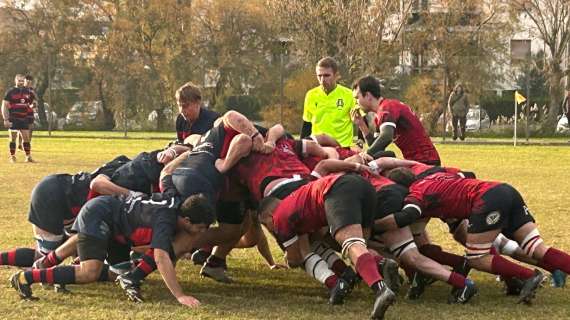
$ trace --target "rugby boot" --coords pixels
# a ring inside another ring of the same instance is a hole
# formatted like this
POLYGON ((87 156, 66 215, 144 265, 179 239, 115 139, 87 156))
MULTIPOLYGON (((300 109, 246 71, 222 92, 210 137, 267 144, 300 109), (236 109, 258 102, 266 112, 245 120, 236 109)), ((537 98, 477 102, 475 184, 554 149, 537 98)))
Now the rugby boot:
POLYGON ((535 269, 534 276, 524 281, 524 284, 519 295, 518 303, 531 304, 532 300, 535 296, 536 292, 541 285, 545 277, 541 271, 535 269))
POLYGON ((15 155, 11 155, 10 158, 10 162, 12 163, 16 163, 16 156, 15 155))
POLYGON ((384 279, 384 283, 391 289, 391 291, 397 294, 399 291, 401 286, 399 272, 398 273, 399 267, 397 262, 393 260, 388 258, 384 258, 378 265, 379 270, 381 274, 384 279))
POLYGON ((210 255, 210 253, 204 250, 200 249, 199 249, 192 253, 191 258, 192 262, 196 265, 203 265, 207 260, 210 255))
POLYGON ((407 299, 411 300, 415 300, 419 299, 422 294, 424 293, 425 289, 429 284, 431 278, 428 277, 419 272, 415 272, 412 278, 411 284, 409 289, 406 295, 407 299))
POLYGON ((376 295, 371 315, 371 319, 376 320, 380 320, 384 319, 384 315, 388 308, 395 302, 396 296, 394 292, 392 292, 388 286, 384 284, 381 284, 381 288, 376 295))
POLYGON ((451 303, 465 304, 473 297, 477 294, 478 290, 474 282, 470 279, 465 279, 465 287, 461 289, 457 288, 452 289, 450 296, 448 299, 448 303, 453 304, 451 303))
POLYGON ((129 300, 136 303, 140 303, 144 302, 141 292, 140 286, 140 282, 130 278, 130 273, 126 273, 124 274, 118 275, 115 281, 125 292, 129 300))
POLYGON ((335 287, 333 287, 330 291, 329 303, 332 305, 339 305, 344 303, 344 300, 346 296, 350 293, 350 287, 348 283, 343 279, 338 277, 335 287))
POLYGON ((231 283, 234 281, 226 275, 226 271, 225 270, 222 266, 218 267, 214 267, 210 265, 206 262, 201 269, 199 274, 203 277, 207 277, 219 282, 224 283, 231 283))
POLYGON ((34 297, 32 295, 32 290, 30 285, 21 281, 20 278, 23 273, 23 271, 18 271, 20 272, 15 273, 11 276, 9 280, 12 288, 14 288, 22 299, 31 300, 38 299, 34 297))
POLYGON ((26 156, 25 158, 25 162, 29 163, 33 163, 35 162, 32 158, 31 156, 26 156))
POLYGON ((347 267, 340 277, 341 278, 348 284, 349 288, 349 292, 351 292, 354 288, 361 280, 360 276, 350 267, 347 267))
POLYGON ((561 288, 565 287, 566 279, 567 275, 566 273, 562 271, 557 269, 552 272, 551 277, 551 286, 557 288, 561 288))
POLYGON ((506 295, 509 296, 519 296, 524 285, 524 281, 516 277, 504 278, 501 277, 504 283, 504 290, 506 295))

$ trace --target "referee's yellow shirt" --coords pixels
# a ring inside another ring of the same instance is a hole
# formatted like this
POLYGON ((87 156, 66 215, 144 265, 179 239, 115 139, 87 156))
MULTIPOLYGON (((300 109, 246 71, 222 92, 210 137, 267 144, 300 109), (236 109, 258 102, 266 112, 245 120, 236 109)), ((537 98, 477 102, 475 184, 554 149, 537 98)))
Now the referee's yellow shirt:
POLYGON ((342 147, 350 147, 353 143, 353 125, 350 116, 350 111, 354 108, 356 104, 350 89, 341 85, 337 84, 336 88, 327 95, 321 86, 312 89, 308 91, 305 97, 303 115, 303 121, 312 123, 312 135, 325 134, 332 136, 342 147))

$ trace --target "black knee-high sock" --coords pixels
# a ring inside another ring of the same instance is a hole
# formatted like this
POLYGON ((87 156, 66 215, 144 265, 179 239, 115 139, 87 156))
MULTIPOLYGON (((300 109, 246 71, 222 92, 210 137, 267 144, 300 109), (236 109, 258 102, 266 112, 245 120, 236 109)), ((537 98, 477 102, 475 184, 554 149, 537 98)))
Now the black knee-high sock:
POLYGON ((19 248, 6 252, 0 253, 0 265, 7 265, 21 267, 31 267, 34 261, 36 250, 29 248, 19 248))
POLYGON ((44 269, 34 269, 30 271, 26 271, 22 274, 25 280, 28 284, 36 283, 59 284, 71 284, 76 282, 75 274, 75 270, 76 266, 57 266, 52 268, 44 269))
POLYGON ((29 156, 31 151, 31 146, 30 142, 23 142, 23 148, 25 152, 25 154, 29 156))
POLYGON ((10 142, 9 145, 10 154, 13 156, 14 154, 15 156, 16 148, 16 143, 14 142, 10 142))
POLYGON ((109 281, 109 265, 105 264, 104 264, 102 268, 101 273, 97 281, 100 282, 104 282, 109 281))

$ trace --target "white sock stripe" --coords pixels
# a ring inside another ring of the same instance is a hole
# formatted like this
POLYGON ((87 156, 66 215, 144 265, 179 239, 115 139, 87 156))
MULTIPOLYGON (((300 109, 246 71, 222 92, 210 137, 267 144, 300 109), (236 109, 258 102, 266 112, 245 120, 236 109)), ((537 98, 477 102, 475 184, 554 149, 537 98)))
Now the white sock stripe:
POLYGON ((493 243, 485 243, 481 244, 473 243, 466 243, 466 247, 469 249, 485 249, 490 250, 493 245, 493 243))
POLYGON ((536 228, 527 234, 527 235, 520 244, 522 248, 525 248, 528 242, 533 238, 540 235, 537 229, 536 228))

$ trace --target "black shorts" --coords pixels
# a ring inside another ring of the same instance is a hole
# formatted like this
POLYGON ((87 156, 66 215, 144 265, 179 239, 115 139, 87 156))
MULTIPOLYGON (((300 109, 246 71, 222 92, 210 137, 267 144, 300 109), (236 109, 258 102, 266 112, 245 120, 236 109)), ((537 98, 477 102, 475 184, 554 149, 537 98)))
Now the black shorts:
POLYGON ((117 241, 111 240, 108 244, 107 251, 107 255, 106 260, 109 265, 113 265, 121 262, 130 261, 130 256, 131 246, 128 244, 121 243, 117 241))
POLYGON ((176 189, 183 199, 185 199, 192 195, 203 193, 209 200, 213 208, 216 208, 215 201, 217 191, 216 186, 209 179, 198 170, 191 168, 177 168, 172 175, 172 181, 176 189))
POLYGON ((216 206, 217 218, 218 223, 238 225, 242 223, 244 219, 245 213, 245 207, 243 202, 237 201, 218 201, 216 206))
POLYGON ((327 221, 329 226, 331 235, 334 237, 337 231, 348 225, 358 224, 365 228, 370 227, 373 221, 376 202, 376 194, 375 190, 369 182, 359 175, 351 174, 340 176, 325 196, 325 208, 327 221))
POLYGON ((60 175, 49 175, 41 180, 32 191, 28 216, 28 221, 38 227, 55 235, 60 235, 64 233, 64 220, 71 215, 70 209, 65 194, 66 180, 60 175))
POLYGON ((535 221, 520 194, 515 188, 507 184, 500 184, 487 191, 482 197, 479 203, 476 203, 472 213, 469 219, 468 233, 480 233, 499 229, 507 238, 512 238, 514 232, 526 223, 535 221))
POLYGON ((72 231, 102 240, 111 239, 113 235, 113 216, 120 211, 122 202, 117 198, 110 196, 99 196, 87 202, 81 209, 72 227, 72 231))
MULTIPOLYGON (((271 196, 279 199, 282 200, 302 186, 309 183, 309 181, 305 179, 301 179, 301 180, 294 181, 284 184, 280 186, 271 193, 271 196)), ((265 188, 261 189, 264 190, 265 188)))
POLYGON ((403 206, 403 202, 408 193, 408 189, 401 185, 397 184, 393 184, 384 187, 379 190, 376 194, 376 199, 377 199, 375 212, 374 213, 374 220, 381 219, 391 214, 401 211, 403 206))
POLYGON ((78 235, 77 250, 80 261, 94 260, 98 260, 103 262, 107 257, 108 247, 110 239, 103 239, 95 237, 81 233, 78 235))
POLYGON ((28 130, 30 125, 27 119, 25 118, 21 119, 11 119, 10 121, 12 124, 10 128, 10 130, 28 130))

